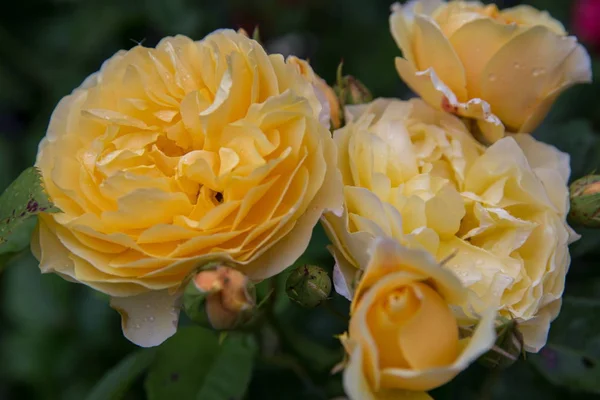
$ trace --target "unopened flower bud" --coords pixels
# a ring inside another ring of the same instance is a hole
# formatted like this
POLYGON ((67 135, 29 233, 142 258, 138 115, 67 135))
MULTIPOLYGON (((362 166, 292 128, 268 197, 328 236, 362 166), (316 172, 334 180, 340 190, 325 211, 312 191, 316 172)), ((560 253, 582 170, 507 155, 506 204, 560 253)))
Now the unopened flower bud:
POLYGON ((323 301, 327 299, 331 291, 331 280, 327 273, 320 267, 312 265, 305 265, 299 267, 290 274, 286 282, 286 290, 290 299, 304 307, 311 308, 318 306, 323 301))
POLYGON ((502 324, 496 328, 497 336, 495 346, 478 360, 483 365, 492 369, 503 369, 508 367, 518 360, 523 351, 523 337, 519 330, 516 321, 512 320, 504 320, 502 324))
POLYGON ((571 203, 569 217, 572 222, 591 228, 600 228, 600 175, 588 175, 573 182, 570 187, 570 201, 571 203))
POLYGON ((343 63, 339 64, 337 72, 337 81, 334 89, 339 99, 339 102, 343 109, 344 105, 362 104, 367 103, 373 100, 372 94, 364 84, 354 77, 350 75, 343 76, 342 73, 343 63))
POLYGON ((209 267, 202 270, 194 276, 185 289, 183 303, 186 314, 196 323, 219 330, 231 330, 242 326, 252 319, 256 306, 256 298, 254 285, 243 273, 231 267, 219 264, 214 267, 209 267))
POLYGON ((354 77, 350 75, 347 75, 342 78, 343 91, 340 91, 340 94, 344 96, 343 100, 343 104, 347 105, 358 104, 362 104, 370 102, 373 98, 371 93, 367 87, 364 84, 354 77))

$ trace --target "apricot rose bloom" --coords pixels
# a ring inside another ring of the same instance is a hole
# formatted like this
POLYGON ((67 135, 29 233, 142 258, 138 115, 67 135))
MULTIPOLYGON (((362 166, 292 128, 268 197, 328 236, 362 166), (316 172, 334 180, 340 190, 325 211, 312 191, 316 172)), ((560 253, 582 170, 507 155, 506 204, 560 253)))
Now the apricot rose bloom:
POLYGON ((402 399, 431 399, 425 392, 447 383, 476 359, 491 348, 495 341, 494 319, 495 313, 487 312, 469 337, 460 338, 457 320, 449 305, 465 302, 466 291, 453 273, 441 267, 430 254, 422 250, 409 250, 391 239, 377 238, 371 245, 369 259, 351 304, 351 317, 348 334, 341 337, 349 356, 344 375, 344 385, 346 393, 351 400, 402 399))
POLYGON ((499 10, 495 4, 485 5, 477 1, 415 0, 404 6, 394 5, 390 19, 391 31, 404 56, 396 58, 396 67, 403 80, 421 97, 432 106, 466 117, 475 119, 484 138, 491 143, 504 136, 505 131, 516 133, 530 133, 539 125, 560 93, 576 83, 591 81, 590 57, 574 36, 568 36, 562 24, 546 13, 525 5, 499 10))
POLYGON ((47 134, 40 145, 36 164, 50 197, 63 213, 42 215, 33 247, 43 272, 55 272, 70 280, 77 281, 112 296, 112 305, 122 313, 125 336, 140 346, 158 345, 175 332, 179 310, 178 303, 184 280, 201 265, 216 260, 232 264, 254 281, 270 277, 293 263, 305 251, 313 228, 324 210, 341 204, 339 174, 335 168, 336 150, 328 128, 318 121, 323 108, 311 84, 282 55, 267 55, 259 43, 231 30, 221 30, 196 43, 183 35, 163 39, 155 49, 140 46, 117 53, 70 95, 61 100, 53 114, 47 134))
POLYGON ((545 344, 550 322, 558 315, 566 275, 570 262, 568 246, 577 236, 567 225, 569 160, 567 155, 524 134, 507 136, 486 148, 473 139, 463 122, 455 116, 434 109, 421 100, 405 101, 380 99, 366 105, 347 107, 348 124, 333 134, 338 148, 338 165, 343 177, 345 206, 342 213, 327 213, 322 221, 333 243, 332 249, 337 263, 334 275, 336 290, 350 298, 357 271, 368 261, 365 250, 376 236, 387 236, 410 248, 422 248, 433 254, 438 261, 447 260, 444 265, 455 273, 478 300, 472 304, 477 313, 488 307, 498 307, 502 316, 516 319, 524 336, 525 349, 536 352, 545 344))

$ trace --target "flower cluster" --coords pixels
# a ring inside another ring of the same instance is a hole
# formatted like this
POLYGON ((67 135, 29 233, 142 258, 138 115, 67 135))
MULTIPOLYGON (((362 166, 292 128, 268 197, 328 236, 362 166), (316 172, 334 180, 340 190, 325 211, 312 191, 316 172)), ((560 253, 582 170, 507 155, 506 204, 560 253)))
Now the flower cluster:
MULTIPOLYGON (((175 332, 184 287, 202 292, 202 302, 185 305, 204 313, 206 292, 211 295, 209 317, 212 326, 237 327, 237 310, 254 308, 255 299, 240 288, 277 274, 301 257, 320 219, 332 243, 335 291, 351 300, 349 328, 340 340, 347 352, 343 384, 350 399, 430 398, 426 392, 446 383, 494 346, 498 321, 514 322, 526 351, 537 352, 545 345, 550 323, 558 314, 570 259, 568 246, 578 235, 567 225, 569 156, 529 135, 545 116, 558 95, 571 85, 591 80, 589 56, 555 19, 528 6, 503 10, 472 1, 421 0, 392 6, 391 33, 403 53, 395 60, 398 73, 420 98, 408 100, 386 99, 346 106, 303 59, 267 54, 258 42, 231 30, 216 31, 197 43, 183 36, 163 39, 156 48, 137 47, 116 54, 57 106, 36 159, 49 197, 63 212, 42 215, 31 246, 43 272, 54 272, 112 296, 111 305, 121 313, 125 335, 139 346, 156 346, 175 332), (235 307, 221 302, 233 282, 243 295, 235 307), (227 265, 227 269, 206 270, 207 265, 227 265)), ((329 288, 308 302, 297 288, 310 274, 289 280, 288 287, 303 304, 318 305, 329 294, 329 288)))

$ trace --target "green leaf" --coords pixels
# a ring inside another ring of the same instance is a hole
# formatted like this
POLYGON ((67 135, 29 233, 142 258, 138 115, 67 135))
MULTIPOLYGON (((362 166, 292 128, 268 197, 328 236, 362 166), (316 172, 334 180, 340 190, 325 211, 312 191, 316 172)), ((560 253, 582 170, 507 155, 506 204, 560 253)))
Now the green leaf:
POLYGON ((138 378, 148 369, 155 357, 156 353, 156 349, 143 349, 135 352, 126 357, 107 373, 104 376, 95 386, 87 397, 86 400, 115 400, 122 399, 127 391, 138 378))
POLYGON ((576 390, 600 394, 600 318, 600 300, 593 300, 578 298, 565 298, 560 316, 552 325, 547 346, 538 353, 532 355, 527 358, 550 382, 576 390))
POLYGON ((187 398, 198 398, 204 400, 221 400, 240 399, 244 394, 251 378, 254 357, 258 348, 250 335, 231 332, 221 345, 219 342, 219 335, 212 331, 199 327, 185 327, 159 347, 157 357, 150 370, 145 383, 148 399, 153 400, 187 398))
POLYGON ((229 335, 223 343, 221 352, 213 364, 211 369, 205 377, 204 383, 195 397, 199 400, 241 399, 246 391, 251 379, 253 367, 254 358, 257 348, 253 338, 247 335, 229 335))
POLYGON ((12 252, 19 250, 25 247, 29 241, 29 235, 33 226, 29 220, 32 217, 42 212, 59 212, 60 210, 52 204, 43 189, 39 172, 35 167, 30 167, 23 172, 3 193, 0 197, 0 254, 12 252), (10 240, 12 235, 20 238, 18 241, 10 240))

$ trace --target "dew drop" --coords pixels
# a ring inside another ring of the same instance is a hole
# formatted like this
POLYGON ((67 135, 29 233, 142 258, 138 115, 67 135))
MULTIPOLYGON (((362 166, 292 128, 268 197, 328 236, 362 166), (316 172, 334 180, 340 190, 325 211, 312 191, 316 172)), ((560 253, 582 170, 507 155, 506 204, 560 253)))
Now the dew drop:
POLYGON ((516 69, 521 69, 521 64, 518 62, 514 62, 513 67, 516 69))
POLYGON ((479 259, 479 260, 476 261, 476 265, 478 266, 482 266, 484 264, 484 260, 479 259))
POLYGON ((140 324, 135 324, 135 328, 138 329, 142 328, 141 327, 140 324))
POLYGON ((147 319, 149 320, 147 321, 154 322, 155 318, 156 317, 151 316, 147 319))
POLYGON ((546 72, 544 68, 534 68, 532 71, 532 75, 535 77, 537 77, 544 74, 546 72))
POLYGON ((488 77, 489 81, 493 82, 497 80, 497 76, 494 74, 489 74, 488 77))
POLYGON ((459 271, 455 271, 455 274, 460 278, 466 278, 468 274, 464 271, 458 270, 459 271))
POLYGON ((150 309, 152 307, 151 304, 146 304, 145 308, 146 307, 148 309, 150 309))

